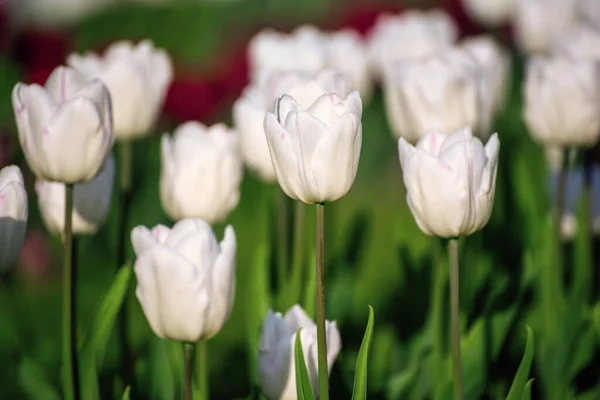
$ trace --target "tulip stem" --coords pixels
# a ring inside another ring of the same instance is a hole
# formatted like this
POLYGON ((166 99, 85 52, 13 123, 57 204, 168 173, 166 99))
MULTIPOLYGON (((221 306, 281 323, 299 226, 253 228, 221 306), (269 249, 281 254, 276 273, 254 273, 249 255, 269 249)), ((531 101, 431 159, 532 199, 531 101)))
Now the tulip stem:
POLYGON ((75 282, 76 272, 74 267, 72 224, 73 196, 74 184, 65 184, 65 209, 64 232, 63 241, 64 245, 63 264, 63 371, 65 398, 69 400, 75 399, 79 399, 79 387, 76 336, 75 282))
POLYGON ((452 356, 453 362, 454 400, 463 400, 462 364, 461 362, 460 333, 459 298, 459 271, 458 248, 458 239, 454 238, 449 240, 448 246, 450 270, 450 296, 451 318, 452 356))
POLYGON ((327 352, 326 331, 325 296, 324 289, 325 272, 324 261, 324 227, 325 223, 324 216, 324 203, 317 203, 316 206, 316 303, 317 325, 318 364, 319 400, 329 400, 328 383, 328 373, 327 352))
POLYGON ((556 193, 555 218, 555 230, 556 250, 557 274, 560 282, 562 282, 564 267, 564 263, 563 246, 561 234, 561 226, 562 218, 564 214, 565 206, 566 176, 568 167, 568 150, 564 149, 563 152, 563 157, 561 166, 558 171, 558 177, 556 193))
POLYGON ((293 254, 292 275, 290 279, 290 284, 288 288, 289 292, 289 298, 285 305, 286 309, 299 302, 301 293, 303 269, 304 243, 304 234, 305 204, 297 200, 295 203, 294 230, 294 243, 293 254))
POLYGON ((288 247, 289 247, 288 228, 288 200, 286 195, 282 190, 278 189, 277 222, 277 238, 278 242, 277 251, 277 278, 278 290, 281 292, 287 289, 285 287, 287 280, 287 272, 289 256, 288 247))
POLYGON ((196 344, 196 364, 198 383, 198 387, 200 391, 198 399, 203 400, 209 400, 208 358, 208 352, 207 345, 206 341, 202 340, 196 344))
POLYGON ((184 343, 184 370, 183 393, 183 400, 192 400, 192 380, 193 372, 192 374, 193 366, 194 348, 194 344, 188 343, 184 343))

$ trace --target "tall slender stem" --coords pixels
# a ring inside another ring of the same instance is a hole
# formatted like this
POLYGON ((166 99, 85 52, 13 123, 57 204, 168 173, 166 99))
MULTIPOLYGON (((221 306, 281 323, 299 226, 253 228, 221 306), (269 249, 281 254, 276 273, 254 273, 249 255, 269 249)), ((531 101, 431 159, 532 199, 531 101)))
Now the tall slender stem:
POLYGON ((563 215, 564 215, 565 205, 566 177, 568 164, 568 150, 564 149, 562 157, 562 164, 558 171, 558 176, 556 193, 555 216, 555 239, 557 267, 557 271, 559 279, 559 282, 562 282, 564 267, 563 244, 561 234, 561 226, 563 215))
POLYGON ((459 271, 458 248, 458 239, 450 239, 448 247, 449 254, 450 274, 450 296, 451 318, 452 355, 453 363, 454 393, 454 400, 463 400, 462 366, 461 359, 460 336, 459 296, 459 271))
POLYGON ((79 399, 79 384, 76 333, 76 310, 75 306, 76 290, 76 272, 74 267, 72 223, 73 197, 74 184, 65 184, 65 213, 63 243, 64 241, 63 268, 63 372, 65 398, 69 400, 75 399, 79 399))
POLYGON ((325 296, 324 289, 325 285, 324 248, 324 227, 325 223, 324 216, 324 203, 317 203, 316 206, 316 303, 317 325, 318 364, 319 386, 319 396, 320 400, 329 400, 328 382, 327 345, 326 338, 326 331, 325 296))
POLYGON ((284 192, 278 188, 277 221, 277 281, 279 292, 285 290, 285 285, 287 281, 287 273, 289 257, 289 253, 288 249, 289 245, 288 230, 288 199, 284 192))
POLYGON ((200 391, 198 399, 203 400, 209 400, 209 395, 210 389, 209 385, 208 354, 208 350, 206 341, 199 341, 196 345, 196 359, 197 379, 198 387, 200 391))
POLYGON ((194 348, 194 344, 188 343, 184 343, 184 370, 183 393, 183 400, 192 400, 193 396, 192 381, 193 372, 192 374, 193 366, 194 348))
POLYGON ((285 305, 285 309, 300 302, 301 289, 303 286, 303 276, 304 236, 305 204, 299 201, 295 201, 295 207, 294 226, 292 276, 291 275, 290 284, 288 288, 289 297, 285 305))

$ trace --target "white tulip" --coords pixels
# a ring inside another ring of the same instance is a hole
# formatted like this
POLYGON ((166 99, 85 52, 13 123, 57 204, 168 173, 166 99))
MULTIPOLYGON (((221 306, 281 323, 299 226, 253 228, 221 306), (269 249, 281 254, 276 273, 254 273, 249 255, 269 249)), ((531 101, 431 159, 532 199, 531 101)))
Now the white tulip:
POLYGON ((516 7, 517 0, 464 0, 462 1, 467 12, 470 16, 479 22, 487 26, 494 27, 498 26, 507 22, 512 18, 516 7))
MULTIPOLYGON (((110 156, 103 169, 91 182, 74 185, 72 221, 72 229, 74 235, 88 235, 96 233, 100 226, 104 222, 109 211, 114 180, 115 168, 114 158, 110 156)), ((60 234, 64 232, 65 202, 65 184, 58 182, 52 182, 37 180, 35 186, 42 218, 47 228, 51 233, 60 234)))
POLYGON ((262 179, 269 182, 275 181, 276 177, 263 126, 264 118, 267 112, 272 112, 275 100, 284 94, 288 94, 295 98, 303 108, 309 108, 321 95, 329 93, 339 93, 342 97, 346 95, 346 84, 342 74, 332 70, 324 70, 316 75, 312 75, 291 71, 287 71, 274 74, 263 88, 252 85, 245 89, 242 95, 233 105, 233 122, 240 135, 240 141, 242 154, 248 166, 259 174, 262 179))
POLYGON ((218 124, 208 127, 196 122, 188 122, 179 126, 171 137, 167 134, 163 135, 161 145, 161 157, 160 198, 164 210, 171 219, 176 220, 184 218, 201 218, 212 224, 222 221, 238 204, 240 194, 239 189, 243 171, 242 159, 239 153, 238 134, 223 124, 218 124))
POLYGON ((415 147, 402 138, 398 141, 400 162, 403 170, 403 177, 407 192, 407 202, 418 226, 425 234, 445 238, 454 238, 464 235, 469 235, 483 228, 490 219, 494 198, 499 148, 500 144, 496 133, 492 136, 484 147, 478 138, 473 137, 470 128, 464 128, 448 135, 434 132, 422 138, 415 147))
POLYGON ((578 9, 580 18, 595 27, 596 29, 600 29, 600 3, 596 0, 578 0, 578 9))
POLYGON ((69 67, 58 67, 52 73, 43 88, 36 84, 28 85, 18 83, 13 90, 12 99, 21 146, 29 167, 39 179, 69 183, 79 183, 91 181, 102 168, 110 152, 113 142, 111 98, 104 84, 97 80, 87 82, 84 77, 69 67))
POLYGON ((546 58, 536 57, 529 61, 527 67, 524 88, 524 119, 530 131, 534 138, 545 145, 558 146, 591 146, 597 143, 600 131, 600 92, 598 68, 594 62, 590 61, 555 58, 546 58))
POLYGON ((190 342, 209 339, 219 332, 229 317, 233 305, 235 290, 236 235, 231 225, 226 227, 223 241, 219 245, 210 226, 202 219, 183 219, 175 224, 172 229, 162 225, 155 226, 152 231, 142 225, 132 229, 131 238, 137 259, 134 266, 137 282, 136 294, 151 328, 161 338, 190 342))
POLYGON ((344 99, 334 93, 321 96, 307 109, 302 108, 292 96, 284 95, 278 99, 274 112, 267 114, 264 123, 265 132, 278 182, 285 193, 292 198, 310 204, 336 200, 344 196, 351 188, 357 172, 362 142, 362 104, 359 93, 354 91, 344 99))
POLYGON ((574 21, 577 2, 572 0, 518 0, 514 18, 515 32, 516 39, 522 50, 532 53, 546 53, 555 35, 571 25, 574 21))
POLYGON ((477 61, 465 51, 454 49, 423 60, 398 62, 393 70, 390 70, 385 79, 384 93, 386 112, 389 123, 397 138, 402 137, 413 144, 430 131, 451 132, 465 126, 472 126, 480 133, 485 136, 491 120, 491 94, 481 92, 484 88, 483 73, 477 61), (481 97, 485 95, 488 101, 484 103, 481 97))
POLYGON ((72 25, 96 13, 113 5, 118 0, 7 0, 9 16, 9 21, 22 25, 32 24, 50 27, 62 27, 65 25, 72 25))
POLYGON ((577 59, 588 59, 596 61, 600 61, 600 32, 584 24, 572 24, 569 28, 565 29, 555 36, 550 46, 550 50, 553 55, 561 57, 564 56, 577 59))
POLYGON ((398 15, 384 15, 379 18, 369 37, 368 49, 372 72, 377 76, 381 78, 389 66, 400 60, 418 60, 429 56, 452 46, 458 38, 458 29, 452 18, 442 10, 435 9, 430 11, 410 10, 398 15))
POLYGON ((158 116, 169 86, 173 77, 173 70, 169 56, 163 49, 155 49, 151 41, 145 40, 136 45, 126 41, 118 42, 111 45, 101 57, 93 53, 88 53, 84 55, 72 54, 68 57, 68 63, 79 71, 89 79, 97 78, 104 82, 107 86, 113 102, 114 130, 115 135, 118 140, 127 140, 149 134, 158 116))
MULTIPOLYGON (((314 392, 318 395, 317 338, 316 325, 299 305, 294 305, 283 318, 280 313, 274 313, 269 310, 262 327, 258 358, 259 378, 262 392, 268 399, 291 400, 297 400, 295 373, 295 362, 294 349, 297 331, 301 329, 300 333, 304 357, 314 392)), ((327 362, 329 373, 341 348, 341 338, 335 322, 326 321, 327 362)))
POLYGON ((16 263, 25 238, 28 214, 28 208, 27 193, 24 184, 23 177, 20 170, 17 166, 12 165, 0 169, 0 273, 5 272, 16 263))

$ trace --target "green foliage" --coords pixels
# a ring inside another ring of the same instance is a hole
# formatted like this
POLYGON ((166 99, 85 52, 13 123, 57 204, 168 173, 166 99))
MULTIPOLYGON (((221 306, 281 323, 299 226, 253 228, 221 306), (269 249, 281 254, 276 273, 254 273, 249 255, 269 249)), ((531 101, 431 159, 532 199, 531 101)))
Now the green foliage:
POLYGON ((369 305, 369 317, 364 337, 360 347, 359 353, 357 359, 352 398, 354 400, 366 400, 367 396, 367 367, 369 352, 372 340, 374 327, 374 309, 369 305))
POLYGON ((306 365, 301 339, 301 329, 296 333, 296 337, 294 345, 295 373, 297 396, 298 400, 314 400, 315 398, 309 374, 306 365))
POLYGON ((532 333, 531 328, 527 327, 527 342, 524 355, 509 392, 505 400, 523 400, 530 397, 531 387, 533 381, 528 379, 533 361, 534 353, 533 331, 532 333))

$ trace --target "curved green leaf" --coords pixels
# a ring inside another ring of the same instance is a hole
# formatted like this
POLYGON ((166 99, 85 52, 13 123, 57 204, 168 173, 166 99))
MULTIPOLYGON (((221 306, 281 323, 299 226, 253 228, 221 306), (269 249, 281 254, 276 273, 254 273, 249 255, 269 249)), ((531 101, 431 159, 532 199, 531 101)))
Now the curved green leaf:
POLYGON ((295 345, 294 348, 296 387, 298 400, 313 400, 315 399, 313 390, 308 373, 304 357, 301 341, 301 329, 299 329, 296 335, 295 345))
POLYGON ((130 386, 127 386, 122 396, 122 400, 130 400, 130 386))
POLYGON ((533 361, 534 351, 533 333, 530 327, 526 325, 527 333, 527 339, 525 351, 523 357, 508 394, 505 400, 521 400, 528 384, 530 386, 528 382, 528 378, 533 361))
POLYGON ((525 386, 521 399, 522 400, 531 400, 531 393, 532 385, 534 381, 534 378, 533 378, 529 380, 525 386))
POLYGON ((60 397, 56 390, 49 381, 42 367, 33 360, 29 358, 25 358, 19 363, 18 370, 19 382, 28 399, 37 400, 59 400, 60 397))
POLYGON ((369 317, 365 333, 362 341, 357 359, 352 400, 366 400, 367 396, 367 367, 368 357, 373 335, 374 325, 374 312, 373 307, 369 305, 369 317))

